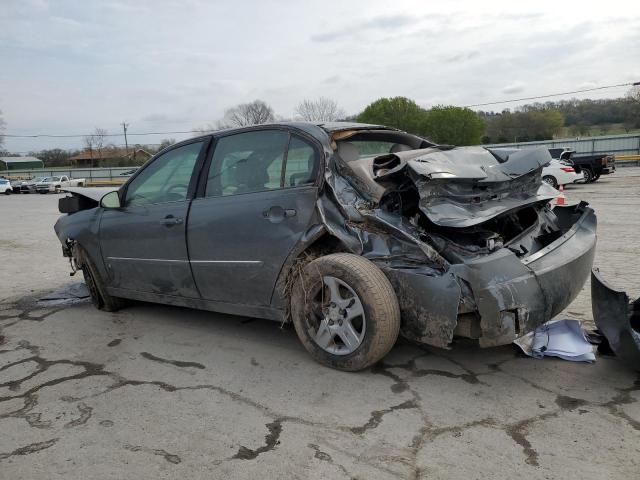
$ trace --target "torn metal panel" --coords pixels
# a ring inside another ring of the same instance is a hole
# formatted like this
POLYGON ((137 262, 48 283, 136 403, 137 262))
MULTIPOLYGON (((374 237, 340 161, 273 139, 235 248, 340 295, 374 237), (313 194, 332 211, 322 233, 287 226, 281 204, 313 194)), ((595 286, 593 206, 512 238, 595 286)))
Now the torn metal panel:
MULTIPOLYGON (((517 151, 508 155, 501 161, 490 150, 478 147, 468 147, 442 151, 435 148, 397 153, 379 157, 372 161, 372 168, 377 182, 383 185, 393 181, 404 169, 415 184, 420 197, 420 209, 434 223, 441 226, 462 228, 480 224, 507 212, 538 202, 549 201, 557 196, 557 191, 540 180, 541 168, 552 159, 545 148, 517 151), (395 164, 392 168, 385 168, 395 164)), ((375 193, 380 202, 384 194, 378 189, 375 193)), ((361 171, 354 166, 354 173, 361 171)))
POLYGON ((625 292, 611 287, 601 276, 597 269, 593 269, 591 276, 591 293, 593 317, 597 327, 607 339, 613 351, 635 369, 640 370, 640 297, 632 302, 625 292))
POLYGON ((451 342, 457 325, 458 314, 462 296, 460 283, 452 273, 443 275, 439 272, 424 267, 416 266, 412 269, 408 266, 391 262, 385 264, 377 262, 380 267, 390 280, 397 294, 402 316, 401 332, 405 337, 415 341, 446 349, 451 342))

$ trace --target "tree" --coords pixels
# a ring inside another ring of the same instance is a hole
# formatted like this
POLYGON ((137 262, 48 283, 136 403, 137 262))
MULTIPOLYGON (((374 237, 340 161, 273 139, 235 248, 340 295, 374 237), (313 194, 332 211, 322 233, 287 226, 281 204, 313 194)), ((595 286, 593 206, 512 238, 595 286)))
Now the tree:
POLYGON ((405 97, 395 97, 391 98, 381 98, 368 105, 364 110, 357 118, 358 122, 378 124, 395 127, 411 133, 419 133, 424 120, 425 111, 412 100, 405 97))
POLYGON ((626 95, 627 98, 638 105, 640 105, 640 85, 633 85, 629 90, 626 95))
POLYGON ((544 110, 532 109, 526 109, 526 111, 521 111, 511 112, 507 110, 496 116, 487 123, 486 136, 490 138, 490 143, 517 142, 521 142, 550 139, 562 131, 564 124, 564 116, 560 111, 551 109, 544 110))
POLYGON ((71 154, 67 151, 57 148, 55 149, 49 149, 38 152, 33 156, 35 156, 41 159, 46 167, 55 167, 68 166, 70 163, 70 158, 71 154))
POLYGON ((158 151, 160 151, 176 143, 176 140, 172 138, 167 138, 169 139, 162 139, 158 147, 158 151))
POLYGON ((274 110, 265 102, 261 100, 255 100, 252 102, 238 105, 226 110, 222 121, 218 122, 218 127, 222 128, 247 126, 272 122, 275 120, 274 110))
POLYGON ((103 151, 105 138, 108 132, 104 129, 96 127, 93 134, 84 137, 83 140, 86 150, 90 152, 92 160, 90 165, 93 167, 93 155, 94 149, 97 153, 101 160, 103 151))
POLYGON ((344 111, 338 105, 336 101, 325 97, 320 97, 315 100, 304 99, 295 109, 296 114, 304 120, 307 121, 328 122, 335 121, 342 118, 346 115, 344 111))
POLYGON ((456 107, 452 106, 436 106, 426 112, 422 127, 422 133, 427 137, 439 144, 448 144, 461 146, 481 144, 482 137, 485 129, 485 123, 475 112, 467 108, 456 107))

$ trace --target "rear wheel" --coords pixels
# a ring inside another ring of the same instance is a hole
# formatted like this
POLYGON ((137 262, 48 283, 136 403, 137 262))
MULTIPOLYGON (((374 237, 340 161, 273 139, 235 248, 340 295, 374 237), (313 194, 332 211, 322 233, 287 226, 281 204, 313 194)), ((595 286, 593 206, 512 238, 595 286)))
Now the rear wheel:
POLYGON ((557 179, 553 176, 549 175, 545 175, 542 179, 543 181, 551 186, 556 189, 558 188, 558 184, 557 179))
POLYGON ((125 300, 112 296, 107 293, 105 285, 97 269, 86 253, 83 250, 80 255, 79 262, 81 266, 85 282, 91 298, 92 302, 98 309, 110 312, 116 311, 125 306, 125 300))
POLYGON ((309 353, 320 363, 340 370, 355 371, 366 368, 382 359, 394 345, 398 337, 400 325, 400 312, 396 295, 389 281, 379 268, 368 260, 357 255, 340 253, 321 257, 307 264, 294 284, 291 294, 291 313, 297 335, 309 353))
POLYGON ((594 176, 593 172, 589 169, 583 169, 584 182, 586 183, 590 183, 593 181, 594 177, 594 176))

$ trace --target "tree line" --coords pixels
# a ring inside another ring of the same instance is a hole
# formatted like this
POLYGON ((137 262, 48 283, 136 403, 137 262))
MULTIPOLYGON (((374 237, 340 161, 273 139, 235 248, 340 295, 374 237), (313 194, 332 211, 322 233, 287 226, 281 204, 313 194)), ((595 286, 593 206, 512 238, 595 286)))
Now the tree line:
MULTIPOLYGON (((585 136, 592 133, 605 134, 612 124, 621 125, 627 133, 640 128, 640 87, 635 86, 628 91, 625 97, 612 99, 565 100, 528 104, 513 110, 506 109, 499 112, 489 111, 474 111, 468 108, 446 105, 439 105, 426 109, 407 97, 397 97, 381 98, 369 104, 358 115, 348 115, 335 100, 325 97, 303 100, 294 109, 295 114, 293 118, 280 117, 267 102, 260 100, 239 104, 225 110, 222 118, 211 124, 194 128, 195 132, 206 133, 217 130, 287 120, 326 122, 337 121, 353 121, 390 126, 425 137, 437 143, 462 146, 495 143, 520 142, 551 139, 562 134, 573 136, 585 136)), ((106 142, 107 132, 101 128, 95 128, 94 132, 83 139, 84 149, 72 151, 59 149, 50 149, 28 153, 43 160, 46 166, 66 166, 71 163, 69 159, 82 151, 95 152, 98 160, 118 147, 106 142)), ((131 145, 130 149, 143 149, 151 153, 155 153, 174 143, 174 139, 164 139, 157 145, 131 145)), ((111 165, 101 164, 105 166, 123 166, 135 164, 136 160, 123 157, 118 159, 110 159, 111 165)), ((5 124, 0 111, 0 155, 11 155, 3 149, 3 138, 1 133, 5 124)))

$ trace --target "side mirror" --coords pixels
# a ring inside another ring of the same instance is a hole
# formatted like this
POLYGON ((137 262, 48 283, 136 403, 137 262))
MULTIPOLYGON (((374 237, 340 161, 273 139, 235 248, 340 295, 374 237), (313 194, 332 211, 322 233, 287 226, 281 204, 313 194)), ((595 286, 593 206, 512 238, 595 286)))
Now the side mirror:
POLYGON ((104 208, 113 209, 121 207, 120 199, 117 191, 112 191, 103 196, 100 202, 100 206, 104 208))

